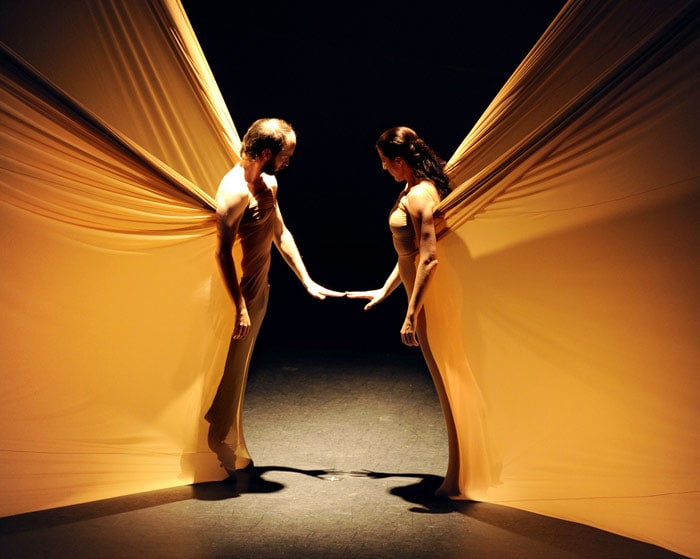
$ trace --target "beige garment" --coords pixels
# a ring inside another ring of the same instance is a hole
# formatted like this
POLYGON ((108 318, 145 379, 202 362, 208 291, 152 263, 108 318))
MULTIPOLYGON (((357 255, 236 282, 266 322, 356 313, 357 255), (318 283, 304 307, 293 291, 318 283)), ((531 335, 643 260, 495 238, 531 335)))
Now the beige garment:
POLYGON ((267 307, 269 289, 268 280, 276 212, 275 192, 270 188, 266 188, 254 196, 249 194, 249 201, 238 229, 236 241, 240 254, 240 262, 237 262, 242 291, 251 322, 251 327, 244 339, 231 341, 222 377, 212 404, 204 418, 209 422, 208 445, 216 453, 224 468, 230 471, 247 467, 252 461, 245 442, 242 423, 243 402, 248 373, 254 347, 267 307))
POLYGON ((208 444, 226 469, 233 470, 246 468, 253 462, 245 441, 242 419, 243 403, 250 364, 256 340, 266 312, 270 288, 265 287, 247 305, 251 322, 251 327, 246 337, 240 340, 231 340, 223 373, 214 399, 205 417, 210 424, 208 444))
MULTIPOLYGON (((420 348, 437 392, 445 420, 448 448, 448 462, 444 480, 437 492, 456 498, 467 498, 467 491, 477 488, 483 490, 499 482, 500 464, 497 453, 489 436, 481 394, 465 356, 458 337, 449 332, 439 320, 440 314, 429 319, 430 315, 424 307, 418 314, 416 325, 420 348), (441 365, 437 362, 431 346, 430 330, 438 332, 450 340, 448 353, 443 353, 441 365)), ((419 240, 408 209, 405 191, 399 197, 390 213, 389 224, 395 249, 398 255, 399 272, 406 294, 410 298, 416 278, 419 240)), ((437 258, 439 269, 441 257, 438 251, 437 258)), ((425 189, 431 196, 433 191, 425 189)), ((429 285, 427 291, 434 290, 429 285)))
MULTIPOLYGON (((393 245, 396 252, 399 257, 408 257, 418 254, 419 247, 419 243, 413 221, 408 210, 407 203, 408 187, 399 196, 391 210, 389 216, 389 226, 392 236, 393 245)), ((440 201, 433 190, 419 184, 412 187, 414 189, 420 189, 428 194, 431 198, 436 206, 440 201)))

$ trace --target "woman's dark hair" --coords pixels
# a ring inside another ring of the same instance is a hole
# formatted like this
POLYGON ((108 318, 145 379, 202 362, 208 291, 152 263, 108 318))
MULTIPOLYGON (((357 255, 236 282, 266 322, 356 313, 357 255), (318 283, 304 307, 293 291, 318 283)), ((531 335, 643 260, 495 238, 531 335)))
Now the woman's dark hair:
POLYGON ((296 136, 293 127, 287 122, 281 119, 275 118, 263 118, 255 121, 249 128, 242 139, 241 148, 242 155, 254 160, 258 158, 264 150, 269 148, 275 157, 287 144, 296 142, 296 136))
POLYGON ((428 180, 434 183, 442 198, 446 197, 451 191, 448 178, 445 172, 445 161, 429 146, 421 139, 415 131, 408 127, 400 126, 391 128, 382 133, 376 143, 376 148, 386 157, 392 159, 396 157, 403 158, 418 178, 428 180))

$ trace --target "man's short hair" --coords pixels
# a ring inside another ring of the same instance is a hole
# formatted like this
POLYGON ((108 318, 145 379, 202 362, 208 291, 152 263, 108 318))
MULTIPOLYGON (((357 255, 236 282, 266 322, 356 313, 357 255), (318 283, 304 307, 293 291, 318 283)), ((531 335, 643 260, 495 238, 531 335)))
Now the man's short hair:
POLYGON ((277 118, 263 118, 255 121, 248 129, 243 137, 241 147, 241 154, 249 159, 256 160, 262 153, 266 149, 270 149, 273 156, 276 156, 285 146, 296 143, 296 134, 291 124, 284 120, 277 118))

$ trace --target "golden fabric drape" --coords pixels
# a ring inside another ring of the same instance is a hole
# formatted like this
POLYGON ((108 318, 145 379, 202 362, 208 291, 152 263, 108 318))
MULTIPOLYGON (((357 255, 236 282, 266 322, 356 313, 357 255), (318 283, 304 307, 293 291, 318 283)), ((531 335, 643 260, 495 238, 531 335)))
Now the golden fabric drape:
POLYGON ((6 7, 0 28, 3 41, 0 142, 0 231, 3 255, 0 295, 2 318, 3 389, 0 398, 0 514, 7 515, 224 477, 207 445, 203 408, 209 404, 222 369, 231 328, 230 303, 214 261, 215 231, 212 207, 217 182, 237 159, 238 137, 179 2, 73 1, 55 5, 29 1, 6 7))
POLYGON ((19 3, 6 3, 0 23, 0 40, 37 70, 43 76, 112 128, 209 194, 213 196, 221 176, 238 157, 239 137, 180 3, 175 0, 131 1, 107 0, 72 0, 56 3, 29 0, 19 3))
MULTIPOLYGON (((430 342, 442 371, 459 429, 464 497, 489 501, 587 524, 698 557, 700 542, 695 532, 700 510, 698 332, 700 176, 698 165, 698 4, 690 1, 569 1, 450 159, 450 171, 458 188, 441 206, 437 273, 426 297, 430 342)), ((214 262, 213 194, 221 177, 237 159, 238 136, 179 1, 72 0, 55 5, 30 0, 5 6, 0 28, 3 45, 0 108, 0 232, 3 254, 0 294, 2 321, 3 389, 0 398, 0 515, 4 516, 222 477, 214 456, 207 450, 203 415, 221 375, 231 327, 230 304, 214 262)))
POLYGON ((698 2, 602 2, 590 0, 569 2, 480 119, 449 162, 458 188, 443 202, 437 273, 427 301, 430 340, 449 384, 469 386, 451 394, 455 414, 471 427, 460 432, 464 456, 491 457, 486 467, 502 467, 499 482, 486 489, 473 472, 488 471, 482 463, 461 472, 466 497, 499 503, 595 526, 700 557, 700 539, 697 534, 700 506, 700 345, 700 263, 700 177, 697 92, 699 84, 698 2), (469 365, 454 367, 464 355, 469 365))

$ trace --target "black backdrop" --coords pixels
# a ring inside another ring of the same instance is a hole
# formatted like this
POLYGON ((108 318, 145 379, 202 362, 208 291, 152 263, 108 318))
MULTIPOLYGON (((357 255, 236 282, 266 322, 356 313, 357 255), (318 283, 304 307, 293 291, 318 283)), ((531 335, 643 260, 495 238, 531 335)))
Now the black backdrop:
MULTIPOLYGON (((565 0, 466 2, 439 0, 429 2, 315 3, 269 1, 234 4, 232 16, 215 0, 182 0, 240 135, 257 117, 276 116, 289 120, 298 132, 298 147, 290 167, 279 174, 279 202, 286 222, 295 237, 313 279, 340 291, 380 287, 395 262, 387 221, 388 211, 401 187, 381 168, 373 146, 377 135, 392 125, 409 125, 448 160, 482 113, 562 7, 565 0)), ((407 300, 401 290, 367 313, 361 300, 315 300, 308 295, 276 253, 270 278, 272 288, 268 313, 258 345, 258 351, 272 350, 276 345, 299 344, 309 348, 372 347, 403 351, 398 334, 407 300)))

